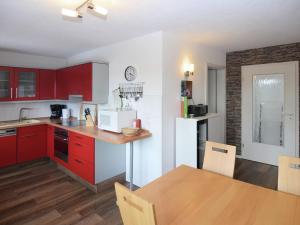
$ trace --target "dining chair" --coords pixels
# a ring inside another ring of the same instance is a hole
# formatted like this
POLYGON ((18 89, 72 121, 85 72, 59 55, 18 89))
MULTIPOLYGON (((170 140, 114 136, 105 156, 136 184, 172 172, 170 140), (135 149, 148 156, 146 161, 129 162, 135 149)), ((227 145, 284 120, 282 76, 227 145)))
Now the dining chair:
POLYGON ((297 158, 285 156, 280 156, 279 158, 279 162, 278 183, 278 190, 281 191, 293 194, 298 195, 300 196, 300 158, 297 158))
POLYGON ((207 141, 206 142, 205 152, 203 164, 203 169, 220 174, 233 178, 234 172, 235 163, 236 151, 236 147, 234 146, 218 143, 207 141))
POLYGON ((115 183, 115 187, 117 199, 117 204, 119 208, 124 225, 156 225, 156 219, 154 205, 139 197, 122 185, 118 183, 115 183))

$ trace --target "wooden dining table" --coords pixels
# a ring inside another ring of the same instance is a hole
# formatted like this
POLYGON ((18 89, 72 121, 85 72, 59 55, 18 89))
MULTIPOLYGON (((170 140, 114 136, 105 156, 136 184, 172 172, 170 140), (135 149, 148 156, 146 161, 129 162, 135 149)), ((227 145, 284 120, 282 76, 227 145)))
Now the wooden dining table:
POLYGON ((210 172, 185 166, 181 166, 166 174, 149 184, 140 189, 136 190, 135 194, 148 201, 154 204, 156 213, 157 225, 300 225, 300 197, 295 195, 285 193, 253 185, 210 172))

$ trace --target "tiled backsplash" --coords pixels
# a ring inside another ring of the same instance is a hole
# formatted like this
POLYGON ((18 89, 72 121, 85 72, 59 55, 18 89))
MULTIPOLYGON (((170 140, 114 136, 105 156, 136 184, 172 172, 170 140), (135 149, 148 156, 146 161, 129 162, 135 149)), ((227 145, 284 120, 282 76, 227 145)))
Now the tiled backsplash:
POLYGON ((25 107, 28 108, 32 108, 32 110, 28 111, 24 111, 24 116, 31 118, 46 117, 50 117, 51 113, 50 108, 50 104, 64 104, 64 102, 56 102, 48 101, 46 102, 37 102, 7 103, 0 103, 0 121, 15 120, 19 119, 19 113, 20 109, 25 107))

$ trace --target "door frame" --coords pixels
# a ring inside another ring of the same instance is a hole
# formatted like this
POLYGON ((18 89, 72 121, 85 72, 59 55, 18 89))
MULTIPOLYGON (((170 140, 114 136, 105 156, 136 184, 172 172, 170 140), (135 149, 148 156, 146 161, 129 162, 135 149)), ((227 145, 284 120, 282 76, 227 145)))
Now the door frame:
MULTIPOLYGON (((284 63, 289 63, 293 64, 296 68, 295 69, 296 72, 295 77, 295 95, 296 93, 295 100, 295 124, 296 122, 295 129, 295 136, 296 134, 295 140, 296 144, 295 142, 296 149, 295 147, 295 157, 299 157, 300 150, 299 145, 299 128, 300 130, 299 123, 299 61, 288 61, 286 62, 281 62, 262 64, 255 64, 252 66, 267 65, 277 64, 284 63)), ((242 117, 243 111, 242 107, 243 95, 243 82, 241 81, 241 154, 240 158, 245 158, 244 154, 243 153, 243 136, 244 136, 242 127, 243 123, 243 119, 242 117)), ((241 70, 241 79, 242 81, 242 68, 241 70)), ((252 90, 253 92, 253 88, 252 86, 252 90)), ((250 84, 253 85, 253 84, 254 83, 250 84)), ((248 65, 251 66, 253 65, 248 65)), ((252 103, 253 105, 253 100, 252 103)))

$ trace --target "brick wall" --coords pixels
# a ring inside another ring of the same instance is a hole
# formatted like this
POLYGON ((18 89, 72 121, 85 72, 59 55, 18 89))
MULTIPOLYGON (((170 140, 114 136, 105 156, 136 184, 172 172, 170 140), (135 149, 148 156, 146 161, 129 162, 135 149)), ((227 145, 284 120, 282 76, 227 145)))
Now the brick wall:
POLYGON ((226 62, 227 71, 226 78, 226 87, 227 125, 226 127, 227 143, 237 146, 237 151, 239 155, 241 152, 241 66, 248 65, 262 64, 271 63, 293 61, 300 61, 300 42, 298 43, 268 47, 227 53, 226 62))

